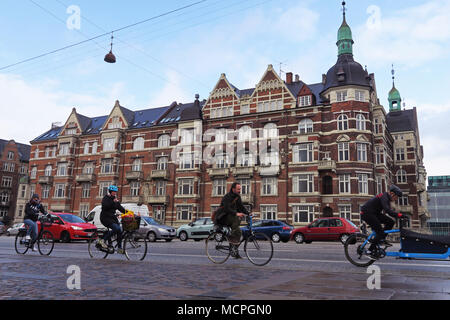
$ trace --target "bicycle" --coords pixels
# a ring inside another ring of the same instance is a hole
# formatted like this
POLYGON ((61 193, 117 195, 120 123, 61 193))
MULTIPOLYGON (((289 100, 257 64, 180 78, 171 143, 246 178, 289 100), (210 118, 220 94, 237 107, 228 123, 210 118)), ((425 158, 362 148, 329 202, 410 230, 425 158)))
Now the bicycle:
POLYGON ((54 246, 54 239, 53 234, 49 231, 44 228, 52 226, 53 220, 50 215, 43 215, 39 217, 40 226, 41 226, 37 237, 35 241, 27 241, 26 238, 27 230, 30 228, 27 224, 25 228, 20 228, 18 233, 15 238, 15 249, 18 254, 25 254, 37 241, 38 250, 41 255, 50 255, 53 250, 54 246))
MULTIPOLYGON (((134 261, 141 261, 145 259, 148 246, 146 237, 140 236, 136 231, 138 230, 140 223, 140 217, 135 217, 135 222, 133 227, 131 227, 127 224, 122 223, 122 247, 127 260, 134 261)), ((107 255, 113 254, 117 251, 118 247, 117 235, 115 233, 108 242, 108 248, 106 249, 102 247, 98 241, 99 237, 98 233, 95 233, 90 240, 88 246, 88 251, 91 258, 106 259, 107 255)), ((108 229, 109 232, 112 229, 108 229)))
POLYGON ((401 246, 399 252, 386 252, 387 248, 391 246, 390 244, 385 242, 381 244, 377 244, 375 253, 368 254, 369 241, 375 236, 375 231, 369 235, 361 233, 355 234, 349 237, 344 245, 345 257, 354 265, 360 267, 366 267, 374 263, 374 262, 387 256, 391 257, 395 257, 399 259, 409 259, 438 260, 443 261, 450 260, 450 236, 437 236, 417 233, 404 228, 404 219, 400 219, 399 225, 399 229, 385 230, 385 234, 391 234, 400 233, 400 242, 401 246))
MULTIPOLYGON (((249 261, 256 266, 263 266, 269 263, 273 256, 273 244, 271 238, 262 233, 255 233, 252 228, 252 215, 246 217, 249 231, 244 235, 237 248, 244 242, 244 251, 249 261)), ((232 254, 233 249, 228 240, 231 230, 229 227, 221 225, 216 225, 206 240, 206 253, 210 261, 217 264, 224 264, 232 254)))

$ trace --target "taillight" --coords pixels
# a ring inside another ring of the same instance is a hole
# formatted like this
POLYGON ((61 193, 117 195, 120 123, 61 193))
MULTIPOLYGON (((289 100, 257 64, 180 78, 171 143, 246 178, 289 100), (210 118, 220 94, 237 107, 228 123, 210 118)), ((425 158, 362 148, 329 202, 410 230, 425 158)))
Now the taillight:
POLYGON ((291 228, 286 226, 285 226, 284 225, 283 230, 291 230, 291 228))

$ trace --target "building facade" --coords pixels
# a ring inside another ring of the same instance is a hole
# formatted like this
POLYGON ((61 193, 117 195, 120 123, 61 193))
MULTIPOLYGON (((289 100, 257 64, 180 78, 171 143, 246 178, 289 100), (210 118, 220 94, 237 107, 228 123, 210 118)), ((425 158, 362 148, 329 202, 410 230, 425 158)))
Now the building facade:
POLYGON ((4 140, 0 140, 0 219, 9 223, 10 221, 14 220, 16 210, 20 209, 16 206, 19 190, 19 183, 23 178, 27 176, 29 163, 29 159, 31 146, 23 144, 17 143, 13 140, 8 141, 4 140))
POLYGON ((428 187, 427 191, 428 195, 428 207, 431 217, 428 221, 428 226, 435 234, 450 235, 450 176, 430 176, 428 179, 428 187))
MULTIPOLYGON (((306 84, 298 76, 288 72, 282 80, 270 64, 255 87, 242 90, 231 84, 226 75, 222 74, 206 100, 185 104, 174 103, 166 107, 136 111, 122 107, 118 101, 108 116, 89 118, 79 114, 74 109, 63 127, 54 128, 32 141, 30 168, 30 189, 41 194, 45 205, 51 210, 73 212, 84 216, 100 202, 109 184, 118 184, 121 201, 147 204, 156 219, 168 224, 177 226, 198 217, 209 216, 235 181, 241 182, 243 203, 258 217, 265 219, 281 219, 295 225, 304 225, 321 216, 342 216, 359 224, 360 207, 374 195, 386 190, 395 181, 398 170, 407 170, 407 182, 399 186, 408 193, 408 207, 403 212, 409 214, 412 226, 420 226, 427 211, 418 199, 419 178, 426 174, 422 162, 423 155, 416 123, 412 131, 397 131, 394 121, 389 121, 392 110, 387 114, 377 95, 375 77, 354 60, 352 32, 347 23, 344 10, 343 21, 338 32, 338 60, 318 83, 306 84), (414 140, 408 136, 413 152, 405 148, 404 155, 408 161, 397 157, 396 148, 400 143, 396 136, 414 135, 414 140)), ((394 110, 398 114, 403 114, 404 110, 394 110)))

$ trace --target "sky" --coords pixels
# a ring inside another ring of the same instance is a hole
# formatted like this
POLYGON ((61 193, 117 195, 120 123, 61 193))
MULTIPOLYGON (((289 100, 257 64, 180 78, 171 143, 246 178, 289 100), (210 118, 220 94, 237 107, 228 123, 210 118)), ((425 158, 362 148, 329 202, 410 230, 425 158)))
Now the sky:
MULTIPOLYGON (((48 130, 53 122, 65 123, 73 107, 81 114, 92 117, 109 114, 117 99, 123 107, 136 110, 166 106, 175 101, 183 103, 192 102, 196 94, 206 100, 223 72, 230 82, 239 89, 252 88, 257 84, 270 63, 285 78, 285 72, 297 73, 305 83, 317 83, 337 59, 337 31, 342 21, 342 8, 340 0, 132 0, 128 1, 84 0, 0 0, 0 138, 26 143, 48 130), (149 21, 114 33, 113 51, 117 58, 117 64, 106 64, 103 59, 110 49, 110 32, 145 20, 149 21), (96 37, 100 37, 46 56, 7 68, 9 65, 96 37), (166 14, 186 6, 187 8, 166 14)), ((382 104, 388 109, 387 95, 392 86, 391 69, 394 64, 396 78, 395 83, 407 108, 417 107, 421 142, 425 155, 424 161, 428 175, 450 175, 450 132, 448 124, 450 117, 450 32, 450 0, 347 0, 346 18, 354 37, 354 58, 375 75, 378 95, 382 104)))

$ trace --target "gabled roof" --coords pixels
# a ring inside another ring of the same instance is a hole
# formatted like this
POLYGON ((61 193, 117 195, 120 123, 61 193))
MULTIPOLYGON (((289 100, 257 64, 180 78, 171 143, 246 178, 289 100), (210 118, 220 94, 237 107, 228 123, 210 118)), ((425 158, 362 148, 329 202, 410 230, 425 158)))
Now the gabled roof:
POLYGON ((206 100, 200 101, 196 100, 196 101, 190 103, 184 104, 174 104, 168 112, 162 117, 158 120, 157 124, 160 125, 173 124, 182 121, 187 121, 191 120, 202 119, 201 115, 201 111, 205 104, 206 104, 206 100))
MULTIPOLYGON (((22 161, 28 162, 30 158, 31 146, 29 145, 19 143, 15 142, 16 145, 18 150, 19 158, 22 161)), ((0 139, 0 156, 3 152, 3 151, 7 145, 10 141, 0 139)))

